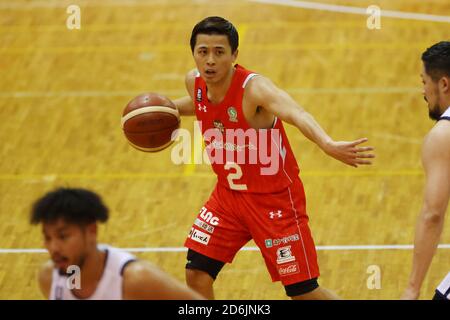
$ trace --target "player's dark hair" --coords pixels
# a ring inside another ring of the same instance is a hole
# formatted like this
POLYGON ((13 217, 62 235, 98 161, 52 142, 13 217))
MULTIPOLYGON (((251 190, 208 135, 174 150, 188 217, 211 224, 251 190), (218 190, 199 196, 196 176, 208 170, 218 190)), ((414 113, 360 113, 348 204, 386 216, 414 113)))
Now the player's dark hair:
POLYGON ((193 53, 196 42, 197 34, 205 34, 210 35, 215 34, 222 35, 226 35, 228 39, 233 53, 237 50, 239 43, 239 38, 238 33, 236 29, 232 23, 225 19, 221 17, 216 16, 212 16, 204 19, 195 25, 192 31, 190 42, 190 46, 193 53))
POLYGON ((450 77, 450 41, 442 41, 435 44, 426 50, 422 55, 422 60, 424 64, 426 73, 435 81, 438 81, 441 77, 445 76, 450 77))
POLYGON ((85 189, 69 188, 59 188, 44 195, 33 204, 30 222, 33 224, 52 222, 62 219, 68 223, 80 225, 86 225, 97 221, 104 222, 108 220, 108 208, 104 205, 100 196, 93 192, 85 189))

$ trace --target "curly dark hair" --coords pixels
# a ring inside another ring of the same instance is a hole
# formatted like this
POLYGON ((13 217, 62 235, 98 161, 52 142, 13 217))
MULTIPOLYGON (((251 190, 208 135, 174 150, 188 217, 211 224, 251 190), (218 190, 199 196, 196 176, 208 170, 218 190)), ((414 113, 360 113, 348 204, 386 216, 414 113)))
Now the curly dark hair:
POLYGON ((100 196, 93 192, 85 189, 77 188, 59 188, 46 194, 34 202, 32 209, 30 222, 33 224, 52 222, 62 219, 66 222, 81 225, 86 225, 97 221, 106 222, 108 218, 108 208, 104 204, 100 196))

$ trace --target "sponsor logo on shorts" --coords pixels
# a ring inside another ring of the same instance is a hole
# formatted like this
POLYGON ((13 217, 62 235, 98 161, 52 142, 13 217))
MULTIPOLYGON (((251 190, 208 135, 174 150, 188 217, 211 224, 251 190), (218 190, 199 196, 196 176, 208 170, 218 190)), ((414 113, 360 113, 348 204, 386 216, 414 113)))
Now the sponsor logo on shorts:
POLYGON ((197 226, 203 229, 209 233, 212 234, 214 231, 214 227, 211 226, 205 222, 197 218, 194 223, 197 226))
POLYGON ((192 227, 188 237, 195 241, 200 243, 206 245, 208 244, 210 239, 210 235, 204 233, 192 227))
POLYGON ((300 269, 298 263, 293 263, 291 264, 285 265, 278 268, 279 275, 282 276, 286 276, 291 274, 295 274, 300 272, 300 269))
POLYGON ((269 248, 274 246, 278 246, 282 244, 284 244, 284 245, 290 242, 294 242, 299 240, 300 239, 298 234, 294 234, 282 238, 276 239, 266 239, 265 242, 266 248, 269 248))
POLYGON ((288 263, 286 262, 296 261, 295 256, 293 256, 291 250, 291 246, 285 246, 287 247, 282 247, 277 249, 277 263, 279 264, 288 263))
POLYGON ((210 224, 214 226, 217 226, 219 223, 219 218, 216 217, 212 214, 214 213, 209 212, 207 208, 203 207, 202 208, 200 211, 200 216, 205 222, 210 224))

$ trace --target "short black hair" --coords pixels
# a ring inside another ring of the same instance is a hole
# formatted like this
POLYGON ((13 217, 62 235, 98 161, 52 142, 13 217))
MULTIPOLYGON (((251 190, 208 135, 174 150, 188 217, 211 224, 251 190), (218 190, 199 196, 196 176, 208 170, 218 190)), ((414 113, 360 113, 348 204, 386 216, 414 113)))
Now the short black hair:
POLYGON ((428 48, 422 55, 422 60, 424 64, 426 73, 430 75, 430 76, 434 81, 438 81, 442 76, 450 77, 450 41, 441 41, 428 48))
POLYGON ((68 223, 75 224, 82 226, 98 221, 103 222, 107 222, 109 209, 104 204, 100 196, 93 192, 85 189, 77 188, 59 188, 46 194, 37 200, 33 205, 31 215, 31 224, 45 223, 49 222, 51 223, 61 219, 68 223))
POLYGON ((228 39, 233 53, 237 50, 239 43, 239 38, 238 33, 236 29, 232 23, 225 19, 221 17, 216 16, 212 16, 204 19, 195 25, 192 31, 190 40, 190 44, 192 52, 194 51, 196 40, 198 34, 203 34, 212 35, 210 34, 226 35, 228 39))

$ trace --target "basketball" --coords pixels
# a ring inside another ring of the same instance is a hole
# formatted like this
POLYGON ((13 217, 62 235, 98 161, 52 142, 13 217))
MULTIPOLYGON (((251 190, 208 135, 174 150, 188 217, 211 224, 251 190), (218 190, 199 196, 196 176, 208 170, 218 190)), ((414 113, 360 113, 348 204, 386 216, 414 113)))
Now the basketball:
POLYGON ((156 152, 164 149, 168 147, 173 143, 172 134, 180 125, 180 117, 177 108, 170 99, 162 95, 154 93, 144 93, 131 100, 126 106, 123 112, 121 122, 123 131, 129 143, 137 149, 146 152, 156 152))

